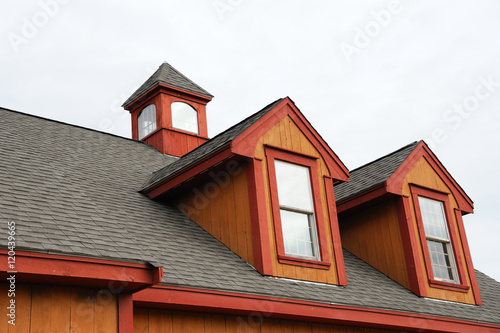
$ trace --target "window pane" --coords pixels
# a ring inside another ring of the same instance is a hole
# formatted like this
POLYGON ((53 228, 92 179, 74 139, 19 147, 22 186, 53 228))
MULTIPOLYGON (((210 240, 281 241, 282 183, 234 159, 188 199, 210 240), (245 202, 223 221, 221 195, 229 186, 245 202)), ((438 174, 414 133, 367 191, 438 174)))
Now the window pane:
POLYGON ((198 114, 196 110, 188 104, 181 102, 175 102, 171 104, 172 118, 172 126, 175 128, 198 134, 198 114))
POLYGON ((156 130, 156 110, 155 105, 151 104, 144 108, 141 112, 138 118, 138 130, 139 140, 156 130))
POLYGON ((422 197, 418 197, 426 236, 428 237, 445 240, 449 241, 449 239, 445 217, 444 208, 442 202, 422 197))
POLYGON ((314 231, 312 227, 312 214, 299 213, 281 209, 283 210, 280 210, 281 216, 285 254, 290 255, 296 255, 310 257, 314 257, 314 244, 312 235, 314 231))
POLYGON ((275 160, 275 164, 280 207, 294 208, 295 209, 307 212, 314 212, 311 189, 309 168, 277 160, 275 160))
POLYGON ((431 240, 428 239, 427 241, 431 262, 433 273, 435 278, 439 280, 450 282, 457 282, 457 273, 454 264, 453 254, 451 250, 449 242, 443 242, 431 240))

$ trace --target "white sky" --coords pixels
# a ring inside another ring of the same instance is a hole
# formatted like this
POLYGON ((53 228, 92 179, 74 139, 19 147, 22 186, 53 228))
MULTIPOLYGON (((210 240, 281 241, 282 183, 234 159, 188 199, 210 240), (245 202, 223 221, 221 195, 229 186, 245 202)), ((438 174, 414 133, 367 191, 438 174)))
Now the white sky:
POLYGON ((466 216, 464 220, 475 267, 500 282, 500 225, 497 211, 500 195, 499 157, 500 129, 500 19, 500 1, 408 1, 403 3, 387 1, 269 1, 256 0, 158 1, 89 1, 48 0, 34 1, 0 0, 0 106, 128 137, 130 133, 129 115, 119 105, 150 76, 163 61, 168 62, 216 97, 207 107, 210 136, 213 136, 280 97, 289 96, 348 167, 352 169, 397 149, 415 140, 425 139, 439 158, 475 203, 475 214, 466 216))

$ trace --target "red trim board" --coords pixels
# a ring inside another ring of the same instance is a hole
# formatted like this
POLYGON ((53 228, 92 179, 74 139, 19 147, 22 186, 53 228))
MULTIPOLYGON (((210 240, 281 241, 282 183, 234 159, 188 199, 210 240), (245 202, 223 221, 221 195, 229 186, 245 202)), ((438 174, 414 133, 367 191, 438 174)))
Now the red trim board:
POLYGON ((159 285, 138 292, 133 295, 134 306, 151 307, 242 315, 262 316, 264 318, 278 318, 314 322, 323 322, 342 325, 351 325, 383 328, 397 330, 424 330, 450 333, 455 332, 485 333, 500 329, 499 325, 480 323, 435 316, 425 315, 387 310, 339 305, 273 297, 180 287, 159 285))
MULTIPOLYGON (((22 251, 15 250, 15 273, 17 281, 56 283, 86 286, 92 286, 107 287, 122 290, 136 290, 153 284, 160 281, 163 274, 162 268, 144 264, 90 258, 22 251)), ((5 249, 0 249, 0 278, 10 274, 12 270, 8 265, 9 250, 5 249)))
POLYGON ((252 241, 254 253, 255 268, 263 275, 273 275, 271 253, 270 248, 271 248, 268 229, 268 222, 267 218, 264 181, 262 175, 263 173, 262 160, 255 158, 249 165, 247 170, 248 188, 250 209, 252 228, 252 241))

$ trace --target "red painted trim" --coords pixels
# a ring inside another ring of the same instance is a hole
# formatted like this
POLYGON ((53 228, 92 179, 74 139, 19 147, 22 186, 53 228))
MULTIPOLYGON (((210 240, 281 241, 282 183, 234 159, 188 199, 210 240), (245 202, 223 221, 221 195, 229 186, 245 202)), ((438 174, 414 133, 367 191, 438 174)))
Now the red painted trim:
POLYGON ((331 265, 331 263, 329 262, 312 260, 306 259, 283 255, 278 255, 278 262, 282 264, 287 264, 305 267, 315 268, 322 269, 329 269, 331 265))
POLYGON ((130 111, 130 107, 135 103, 139 101, 144 98, 154 90, 158 88, 162 88, 168 91, 179 93, 188 96, 182 96, 185 97, 189 96, 194 99, 194 101, 204 104, 206 104, 213 99, 209 97, 195 93, 176 87, 170 86, 162 83, 158 83, 152 87, 142 94, 127 104, 122 106, 124 109, 130 111))
POLYGON ((343 201, 337 203, 337 208, 339 214, 343 212, 354 208, 385 195, 388 193, 383 183, 380 185, 368 191, 347 199, 343 201))
POLYGON ((417 238, 414 231, 411 211, 409 197, 403 196, 397 200, 397 211, 402 242, 410 288, 410 290, 419 296, 426 297, 427 295, 422 271, 419 259, 420 257, 417 243, 417 238))
POLYGON ((468 243, 463 222, 462 215, 461 211, 459 209, 455 209, 455 215, 457 223, 459 234, 465 256, 467 268, 468 273, 476 305, 482 305, 482 302, 476 276, 475 273, 468 243))
POLYGON ((290 99, 287 97, 249 128, 232 141, 231 145, 234 153, 245 156, 253 157, 258 140, 270 129, 282 119, 288 115, 293 120, 295 124, 315 147, 320 153, 324 159, 329 169, 331 176, 338 180, 347 181, 349 176, 348 170, 342 162, 310 124, 290 99))
POLYGON ((149 198, 153 199, 157 197, 171 189, 179 185, 183 182, 188 180, 198 175, 209 168, 215 165, 232 156, 231 150, 226 147, 221 150, 217 152, 189 167, 179 172, 167 179, 163 181, 159 184, 151 188, 144 190, 144 192, 149 198))
POLYGON ((267 148, 275 150, 288 154, 290 154, 290 158, 293 158, 293 156, 298 156, 299 159, 306 158, 308 158, 315 161, 319 159, 318 157, 300 152, 295 151, 291 150, 285 148, 267 144, 264 144, 264 147, 267 148))
POLYGON ((250 210, 252 225, 252 241, 254 257, 254 266, 262 275, 273 275, 271 253, 271 248, 268 229, 268 225, 266 207, 265 192, 262 165, 262 160, 255 158, 248 166, 247 173, 250 210))
POLYGON ((308 156, 302 156, 302 154, 289 152, 268 147, 265 147, 265 153, 267 157, 267 163, 270 185, 272 208, 278 259, 279 263, 294 264, 300 263, 300 266, 306 266, 311 265, 310 267, 327 269, 331 265, 327 245, 324 221, 319 184, 317 168, 317 159, 312 159, 308 156), (290 256, 285 254, 282 228, 276 177, 275 164, 275 159, 286 161, 309 168, 314 208, 319 249, 321 260, 317 261, 306 260, 290 256))
POLYGON ((423 251, 425 265, 426 267, 429 284, 433 287, 463 292, 467 292, 469 288, 466 284, 467 282, 463 266, 460 244, 456 236, 448 195, 437 191, 410 184, 410 190, 412 194, 413 203, 416 216, 420 240, 423 251), (444 283, 435 279, 433 274, 431 262, 427 244, 423 222, 418 197, 420 196, 443 202, 444 207, 445 217, 447 222, 448 230, 455 258, 455 263, 459 277, 459 284, 444 283))
POLYGON ((369 327, 375 327, 395 330, 436 331, 449 333, 456 332, 484 333, 500 329, 500 325, 473 322, 449 318, 388 310, 348 306, 273 297, 236 293, 160 285, 152 287, 133 294, 134 306, 149 307, 156 307, 194 311, 244 315, 249 314, 256 316, 315 322, 324 322, 342 325, 351 325, 369 327))
MULTIPOLYGON (((172 127, 170 128, 162 128, 158 130, 167 130, 172 132, 176 132, 182 134, 192 137, 200 139, 204 139, 206 141, 210 140, 209 139, 208 137, 203 135, 194 133, 192 132, 184 131, 184 130, 172 127)), ((148 137, 145 137, 145 138, 140 141, 143 141, 148 137)))
MULTIPOLYGON (((78 285, 107 287, 122 290, 134 290, 151 285, 158 279, 156 277, 162 270, 146 264, 141 264, 117 261, 60 255, 47 254, 34 252, 20 251, 15 251, 15 263, 16 277, 19 281, 34 282, 45 282, 78 285)), ((9 250, 5 249, 0 249, 0 276, 2 277, 9 274, 6 273, 13 270, 9 268, 7 259, 9 250)))
POLYGON ((330 225, 332 241, 333 245, 334 257, 336 265, 337 271, 338 280, 338 284, 346 286, 347 284, 347 279, 345 269, 344 259, 339 228, 335 199, 333 181, 333 177, 324 176, 324 180, 329 216, 330 225))
POLYGON ((429 164, 440 177, 452 192, 459 205, 459 209, 467 213, 473 213, 473 203, 472 201, 437 158, 422 140, 417 146, 386 182, 387 191, 394 193, 402 194, 402 189, 405 177, 415 164, 419 161, 421 157, 424 157, 429 164))
POLYGON ((122 293, 118 295, 118 333, 133 333, 133 298, 132 294, 128 293, 122 293))

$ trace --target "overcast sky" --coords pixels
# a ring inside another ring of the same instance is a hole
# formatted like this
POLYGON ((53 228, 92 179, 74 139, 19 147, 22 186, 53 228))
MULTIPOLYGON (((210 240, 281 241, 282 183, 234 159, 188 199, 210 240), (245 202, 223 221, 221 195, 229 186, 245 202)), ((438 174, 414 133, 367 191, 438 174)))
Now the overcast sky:
POLYGON ((475 203, 475 214, 463 217, 475 267, 500 282, 500 230, 498 211, 500 192, 499 160, 500 126, 500 1, 484 1, 275 1, 245 0, 167 1, 88 1, 48 0, 34 1, 0 0, 0 106, 73 124, 130 137, 130 117, 120 106, 165 60, 216 97, 207 106, 209 134, 213 136, 280 97, 289 96, 348 167, 353 169, 416 140, 424 139, 475 203))

